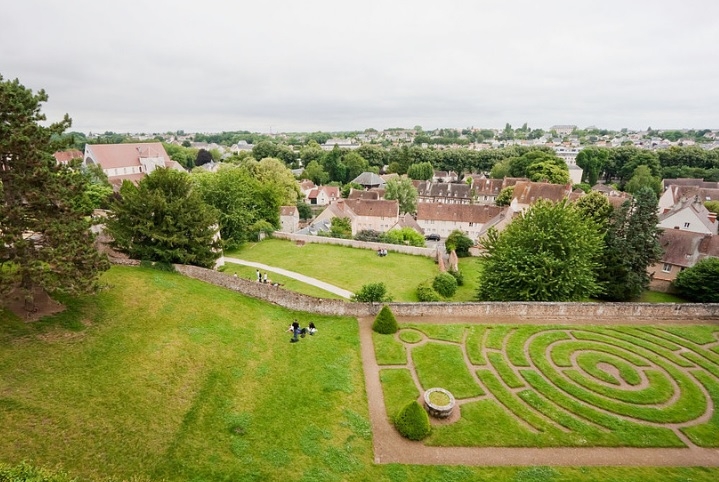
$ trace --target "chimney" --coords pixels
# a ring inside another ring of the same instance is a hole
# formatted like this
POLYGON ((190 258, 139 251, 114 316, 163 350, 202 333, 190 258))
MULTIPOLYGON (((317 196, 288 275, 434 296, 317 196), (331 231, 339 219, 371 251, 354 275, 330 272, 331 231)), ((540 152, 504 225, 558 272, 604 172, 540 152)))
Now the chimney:
POLYGON ((708 214, 708 218, 711 223, 716 223, 717 215, 717 213, 709 212, 708 214))

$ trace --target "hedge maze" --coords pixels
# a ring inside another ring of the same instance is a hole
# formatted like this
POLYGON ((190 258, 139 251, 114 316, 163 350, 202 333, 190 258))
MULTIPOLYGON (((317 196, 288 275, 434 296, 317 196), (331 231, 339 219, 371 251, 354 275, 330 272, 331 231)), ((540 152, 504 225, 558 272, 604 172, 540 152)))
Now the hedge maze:
POLYGON ((719 325, 661 326, 619 326, 454 325, 403 324, 396 335, 375 335, 376 358, 381 368, 381 379, 388 415, 393 416, 399 408, 429 388, 441 387, 453 392, 462 415, 456 422, 436 424, 424 444, 443 446, 574 447, 719 447, 719 373, 719 325))

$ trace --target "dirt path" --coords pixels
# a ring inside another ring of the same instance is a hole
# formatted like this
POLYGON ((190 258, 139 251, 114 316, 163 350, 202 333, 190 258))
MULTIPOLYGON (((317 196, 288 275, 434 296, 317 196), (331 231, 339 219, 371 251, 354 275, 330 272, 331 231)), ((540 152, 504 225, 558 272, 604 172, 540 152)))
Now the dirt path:
MULTIPOLYGON (((373 318, 359 319, 361 351, 373 436, 375 463, 399 463, 429 465, 523 466, 543 465, 556 466, 694 466, 719 467, 719 450, 694 447, 673 449, 651 448, 571 448, 431 447, 401 437, 387 417, 379 376, 380 368, 375 359, 371 327, 373 318)), ((435 323, 440 320, 417 318, 400 320, 415 323, 435 323)), ((408 366, 413 368, 412 360, 408 358, 408 366)), ((454 318, 453 323, 463 322, 454 318)))

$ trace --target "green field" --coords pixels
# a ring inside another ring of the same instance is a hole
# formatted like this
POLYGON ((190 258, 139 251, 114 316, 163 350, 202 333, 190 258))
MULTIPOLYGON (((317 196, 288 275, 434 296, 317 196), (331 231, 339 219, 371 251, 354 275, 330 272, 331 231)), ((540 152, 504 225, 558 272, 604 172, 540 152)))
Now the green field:
POLYGON ((258 243, 248 243, 239 250, 225 253, 229 257, 236 257, 244 260, 258 262, 271 266, 279 267, 309 276, 355 293, 366 283, 384 282, 394 301, 417 301, 415 290, 418 284, 425 279, 433 278, 438 272, 437 266, 431 258, 393 253, 385 257, 379 257, 373 250, 357 249, 343 246, 308 243, 300 247, 289 241, 273 239, 269 239, 258 243))
MULTIPOLYGON (((286 310, 176 274, 144 268, 114 267, 102 277, 105 288, 96 297, 64 298, 68 311, 30 324, 0 310, 0 481, 9 472, 5 464, 27 463, 65 472, 82 480, 250 481, 255 480, 326 481, 472 481, 479 480, 508 481, 550 480, 554 481, 717 480, 717 469, 685 468, 591 468, 420 466, 396 464, 378 465, 373 462, 372 437, 359 350, 358 326, 355 319, 319 316, 286 310), (290 345, 286 326, 296 317, 303 326, 314 320, 320 333, 290 345)), ((704 344, 712 332, 697 330, 685 339, 682 332, 666 332, 666 343, 704 344)), ((444 339, 456 339, 456 331, 433 331, 444 339)), ((691 434, 699 441, 711 433, 711 429, 691 434)), ((388 355, 397 359, 397 348, 387 345, 388 355)), ((407 397, 406 386, 398 395, 398 400, 407 397)), ((469 339, 476 339, 483 332, 477 331, 469 339)))
POLYGON ((379 365, 394 365, 382 370, 383 391, 386 399, 387 415, 391 417, 416 394, 432 387, 441 387, 451 391, 461 406, 461 419, 453 424, 436 426, 425 443, 438 446, 579 447, 686 447, 685 438, 698 447, 719 448, 719 412, 703 420, 706 412, 719 405, 719 325, 663 326, 627 326, 439 325, 402 324, 398 335, 375 335, 376 357, 379 365), (393 354, 402 352, 402 346, 408 349, 407 362, 393 354), (410 371, 414 369, 420 386, 416 385, 410 371))

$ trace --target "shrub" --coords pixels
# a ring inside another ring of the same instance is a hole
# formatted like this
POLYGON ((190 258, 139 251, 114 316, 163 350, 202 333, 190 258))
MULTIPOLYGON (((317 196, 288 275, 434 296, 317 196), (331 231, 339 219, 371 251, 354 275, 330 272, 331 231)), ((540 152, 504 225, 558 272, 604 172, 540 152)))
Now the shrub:
POLYGON ((382 334, 392 334, 396 333, 399 329, 397 322, 391 310, 387 306, 383 306, 380 312, 377 316, 374 322, 372 329, 376 332, 382 334))
POLYGON ((455 279, 457 282, 457 286, 463 286, 464 284, 464 280, 463 275, 459 270, 455 270, 453 269, 448 271, 455 279))
POLYGON ((381 239, 382 233, 374 230, 362 230, 355 235, 354 239, 358 241, 373 242, 379 242, 381 239))
POLYGON ((441 296, 435 290, 432 286, 430 280, 426 280, 418 285, 416 292, 418 300, 422 302, 432 302, 441 301, 441 296))
POLYGON ((408 404, 399 412, 395 418, 395 426, 402 436, 411 440, 421 440, 430 434, 431 428, 429 418, 427 413, 417 401, 413 401, 408 404))
POLYGON ((456 278, 449 273, 440 273, 435 277, 433 281, 432 286, 437 293, 446 298, 451 298, 455 293, 457 289, 458 284, 456 278))
POLYGON ((475 243, 460 230, 454 230, 448 237, 445 244, 447 253, 451 253, 452 250, 455 250, 457 257, 466 257, 470 256, 469 250, 475 243))
POLYGON ((681 271, 674 282, 675 286, 681 295, 690 301, 706 303, 719 303, 719 258, 706 258, 690 268, 681 271))
POLYGON ((371 283, 363 285, 359 291, 352 296, 352 301, 361 302, 387 302, 391 301, 391 297, 388 295, 386 285, 381 282, 377 283, 371 283))

